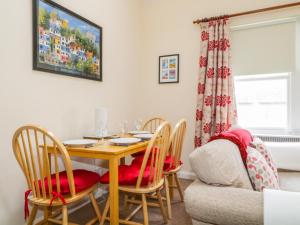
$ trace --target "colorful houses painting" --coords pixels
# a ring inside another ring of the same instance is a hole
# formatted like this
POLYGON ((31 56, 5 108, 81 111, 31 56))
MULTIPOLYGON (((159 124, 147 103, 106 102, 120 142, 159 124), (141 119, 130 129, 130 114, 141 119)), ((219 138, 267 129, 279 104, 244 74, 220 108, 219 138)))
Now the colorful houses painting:
POLYGON ((34 31, 35 36, 34 57, 34 69, 57 73, 73 76, 102 81, 102 65, 101 61, 102 41, 102 28, 51 1, 43 0, 36 0, 35 10, 36 10, 35 26, 34 31))

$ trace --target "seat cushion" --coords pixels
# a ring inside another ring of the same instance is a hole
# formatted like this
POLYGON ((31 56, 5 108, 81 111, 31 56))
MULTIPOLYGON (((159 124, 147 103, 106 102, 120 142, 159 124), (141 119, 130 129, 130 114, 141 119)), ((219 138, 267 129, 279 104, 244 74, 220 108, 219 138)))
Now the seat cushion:
POLYGON ((280 189, 282 190, 289 191, 300 192, 300 172, 279 172, 279 181, 280 189))
POLYGON ((231 186, 249 189, 253 189, 251 184, 244 164, 241 158, 240 152, 238 148, 235 144, 230 141, 222 139, 218 139, 210 142, 194 150, 189 156, 191 166, 193 170, 199 179, 208 184, 220 186, 231 186))
MULTIPOLYGON (((174 164, 175 164, 175 157, 169 156, 167 156, 164 163, 164 171, 166 171, 167 172, 176 168, 174 164)), ((179 164, 181 165, 184 163, 180 160, 179 164)))
MULTIPOLYGON (((100 182, 100 178, 99 174, 96 173, 91 171, 79 169, 75 170, 73 170, 73 173, 75 188, 76 193, 83 191, 91 187, 97 183, 100 182)), ((70 191, 67 174, 66 171, 63 171, 59 173, 60 182, 61 194, 65 195, 70 193, 70 191)), ((56 179, 56 175, 52 173, 51 178, 52 186, 52 190, 57 192, 56 179)), ((49 189, 48 185, 47 178, 45 178, 45 184, 46 192, 49 193, 49 189)), ((42 185, 40 181, 39 182, 40 190, 42 186, 42 185)))
POLYGON ((185 190, 185 208, 187 212, 191 217, 194 220, 200 221, 204 223, 222 225, 263 225, 263 193, 251 190, 232 187, 217 187, 206 184, 197 179, 185 190))
MULTIPOLYGON (((132 165, 121 165, 118 167, 119 179, 119 185, 136 185, 140 170, 140 164, 134 163, 130 164, 132 165)), ((142 180, 141 185, 146 185, 149 183, 150 173, 150 168, 148 165, 145 170, 144 175, 142 180)), ((109 184, 109 171, 108 171, 100 178, 100 182, 104 184, 109 184)))
MULTIPOLYGON (((175 161, 175 157, 170 156, 166 156, 166 158, 164 164, 164 171, 168 172, 169 171, 175 169, 175 164, 174 166, 175 161)), ((144 155, 142 154, 140 155, 135 157, 135 158, 132 162, 132 164, 137 165, 141 165, 143 161, 144 157, 144 155)), ((148 158, 148 161, 147 165, 150 166, 150 161, 148 158)), ((181 160, 180 163, 181 166, 183 164, 181 160)))

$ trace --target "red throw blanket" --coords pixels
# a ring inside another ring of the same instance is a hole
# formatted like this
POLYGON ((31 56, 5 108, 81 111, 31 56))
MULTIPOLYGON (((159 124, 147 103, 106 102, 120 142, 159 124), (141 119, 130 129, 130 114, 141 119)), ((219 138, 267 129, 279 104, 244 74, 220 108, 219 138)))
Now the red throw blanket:
POLYGON ((253 140, 251 133, 247 130, 243 129, 236 129, 234 130, 223 132, 218 135, 212 136, 209 140, 209 142, 219 139, 225 139, 230 141, 237 145, 240 151, 241 157, 244 163, 246 163, 247 155, 247 147, 253 140))

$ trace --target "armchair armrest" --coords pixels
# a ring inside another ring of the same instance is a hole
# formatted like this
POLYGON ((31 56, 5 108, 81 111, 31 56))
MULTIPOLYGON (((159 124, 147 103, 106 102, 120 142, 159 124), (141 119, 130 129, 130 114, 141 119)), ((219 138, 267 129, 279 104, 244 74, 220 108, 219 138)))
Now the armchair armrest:
POLYGON ((296 225, 300 224, 300 217, 299 213, 300 207, 300 192, 291 192, 276 190, 264 189, 264 206, 265 204, 264 213, 264 225, 281 225, 283 224, 296 225))

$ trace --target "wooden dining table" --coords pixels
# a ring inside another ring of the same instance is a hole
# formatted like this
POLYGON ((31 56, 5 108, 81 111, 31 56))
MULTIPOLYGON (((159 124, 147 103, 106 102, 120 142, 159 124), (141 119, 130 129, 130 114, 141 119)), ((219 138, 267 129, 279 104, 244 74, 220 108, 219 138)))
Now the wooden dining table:
MULTIPOLYGON (((109 178, 110 208, 110 225, 119 225, 119 189, 118 174, 118 170, 119 162, 124 160, 125 157, 130 155, 134 153, 140 152, 146 149, 149 141, 145 141, 135 144, 127 146, 118 146, 110 144, 109 142, 104 140, 99 142, 99 143, 92 147, 67 147, 67 150, 70 156, 73 156, 87 158, 100 159, 109 160, 109 178)), ((95 218, 95 222, 98 220, 95 218)))

